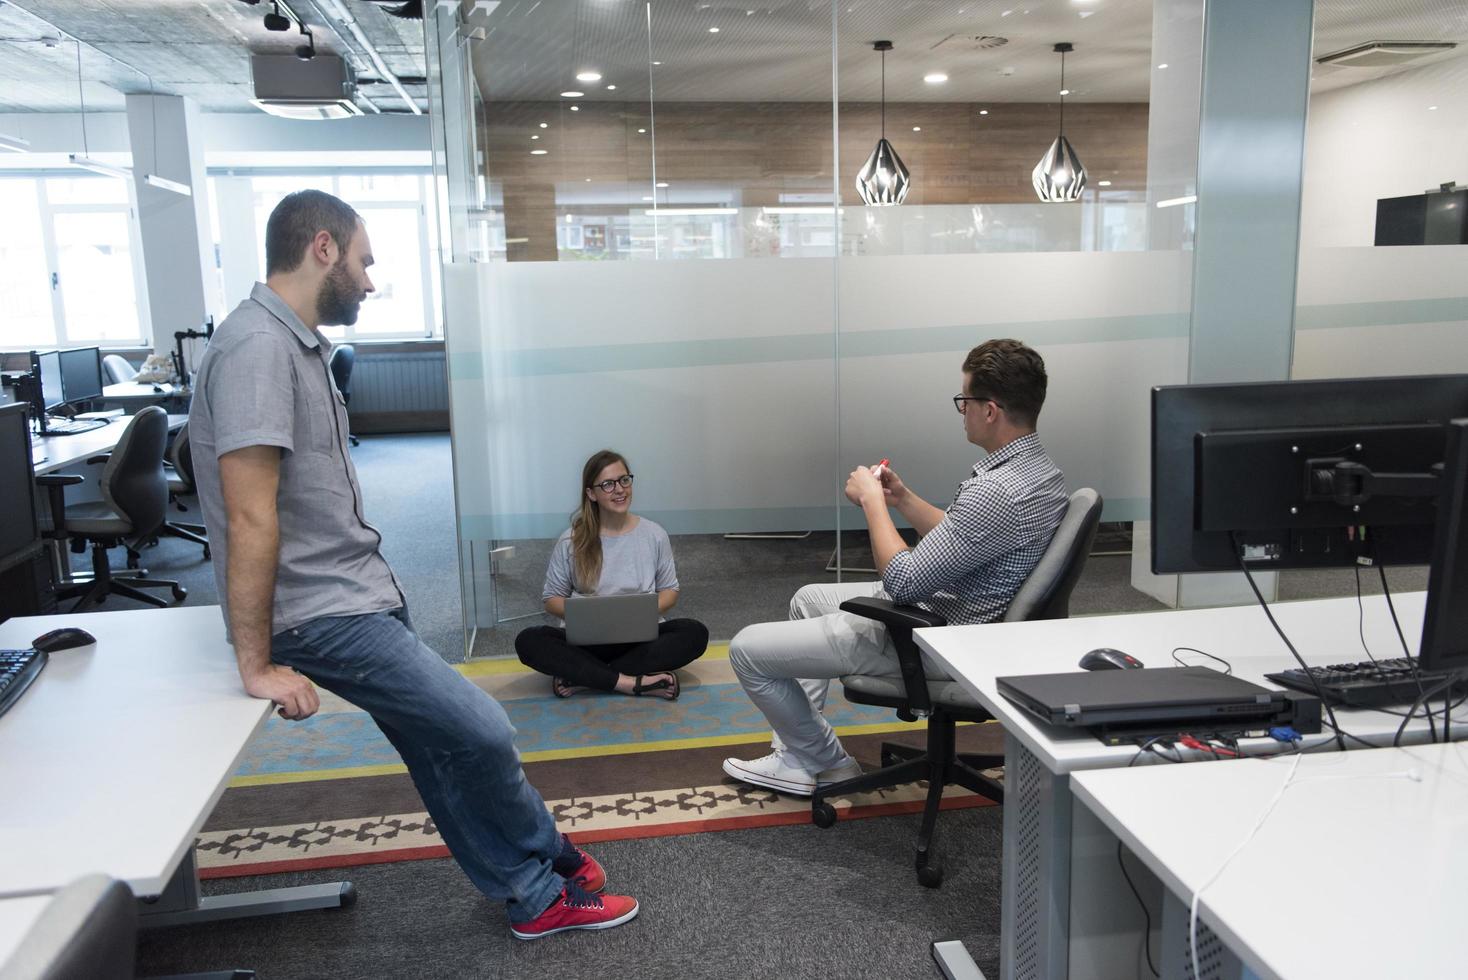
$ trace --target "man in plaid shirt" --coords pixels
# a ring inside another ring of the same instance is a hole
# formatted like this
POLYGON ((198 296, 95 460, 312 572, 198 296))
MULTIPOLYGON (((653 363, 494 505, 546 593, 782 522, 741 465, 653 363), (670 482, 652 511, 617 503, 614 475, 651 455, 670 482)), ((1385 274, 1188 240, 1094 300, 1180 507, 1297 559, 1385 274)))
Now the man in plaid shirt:
MULTIPOLYGON (((775 731, 774 752, 755 760, 726 759, 724 772, 744 782, 798 795, 811 795, 817 784, 851 778, 862 772, 821 714, 830 678, 851 674, 900 675, 899 661, 882 624, 839 611, 840 603, 857 596, 880 596, 940 613, 953 625, 997 621, 1042 556, 1069 503, 1062 475, 1040 443, 1034 427, 1046 395, 1047 377, 1041 355, 1017 340, 991 340, 969 351, 962 368, 962 393, 953 398, 969 441, 987 451, 944 511, 921 499, 887 466, 859 466, 849 475, 844 494, 864 512, 881 582, 805 586, 792 599, 789 622, 749 625, 731 640, 729 660, 747 693, 775 731), (910 550, 895 526, 888 507, 895 507, 922 537, 910 550)), ((945 676, 930 666, 930 677, 945 676)))

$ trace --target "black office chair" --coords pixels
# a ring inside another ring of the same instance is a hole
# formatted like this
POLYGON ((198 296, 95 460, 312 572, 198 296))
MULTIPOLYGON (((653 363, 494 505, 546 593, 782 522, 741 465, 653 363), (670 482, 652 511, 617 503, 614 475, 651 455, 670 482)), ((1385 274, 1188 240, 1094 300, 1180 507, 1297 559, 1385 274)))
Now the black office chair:
POLYGON ((137 376, 138 372, 123 356, 115 354, 105 355, 101 362, 109 384, 120 384, 132 381, 137 376))
POLYGON ((72 611, 104 601, 109 594, 117 594, 163 608, 170 603, 140 590, 144 588, 170 588, 175 601, 183 601, 188 591, 175 581, 145 579, 146 570, 138 570, 135 576, 114 577, 107 555, 108 549, 121 545, 127 549, 128 569, 138 569, 138 548, 162 529, 166 514, 168 487, 162 464, 168 424, 166 412, 157 406, 147 406, 132 417, 112 453, 90 458, 88 463, 105 462, 100 482, 103 500, 66 506, 63 487, 84 482, 83 476, 72 474, 48 474, 36 478, 36 483, 47 488, 50 496, 51 537, 65 541, 91 541, 93 572, 90 579, 57 588, 56 599, 80 597, 72 611))
MULTIPOLYGON (((193 464, 187 422, 174 436, 173 440, 166 454, 164 471, 167 481, 170 502, 182 513, 189 510, 178 497, 196 493, 193 464)), ((211 556, 206 527, 202 524, 182 522, 166 521, 158 533, 191 541, 202 546, 205 560, 209 560, 211 556)))
MULTIPOLYGON (((913 606, 900 606, 889 600, 867 597, 848 600, 839 607, 844 611, 884 623, 896 648, 902 676, 850 675, 841 678, 848 701, 893 708, 904 722, 927 717, 927 740, 925 750, 886 742, 881 749, 882 768, 854 778, 818 787, 812 798, 812 820, 820 827, 834 826, 838 814, 826 799, 922 780, 929 785, 916 851, 917 880, 928 888, 940 886, 944 870, 932 851, 936 820, 945 784, 956 783, 999 804, 1003 802, 1003 785, 982 772, 1004 764, 1003 757, 956 752, 956 721, 985 722, 993 718, 956 680, 927 680, 913 629, 946 625, 944 617, 913 606)), ((1003 622, 1067 618, 1069 599, 1094 542, 1102 508, 1101 496, 1088 487, 1072 493, 1067 510, 1043 556, 1008 607, 1003 622)))
MULTIPOLYGON (((136 899, 125 883, 97 873, 77 880, 53 894, 39 918, 21 938, 12 955, 2 964, 4 980, 135 980, 138 916, 136 899)), ((255 972, 247 970, 229 970, 154 978, 158 980, 253 980, 255 972)))
MULTIPOLYGON (((355 347, 350 344, 334 345, 329 361, 330 370, 337 388, 341 394, 344 405, 349 406, 351 398, 351 378, 355 361, 355 347)), ((352 446, 359 446, 359 438, 349 433, 349 441, 352 446)))

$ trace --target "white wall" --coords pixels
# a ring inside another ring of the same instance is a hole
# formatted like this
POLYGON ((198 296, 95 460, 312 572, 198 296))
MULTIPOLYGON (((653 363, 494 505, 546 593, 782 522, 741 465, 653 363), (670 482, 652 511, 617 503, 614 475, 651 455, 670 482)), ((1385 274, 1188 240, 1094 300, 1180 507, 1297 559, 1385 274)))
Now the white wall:
POLYGON ((1434 64, 1312 97, 1307 135, 1301 241, 1302 248, 1365 246, 1373 245, 1376 201, 1380 198, 1419 194, 1451 179, 1468 186, 1468 53, 1434 64))

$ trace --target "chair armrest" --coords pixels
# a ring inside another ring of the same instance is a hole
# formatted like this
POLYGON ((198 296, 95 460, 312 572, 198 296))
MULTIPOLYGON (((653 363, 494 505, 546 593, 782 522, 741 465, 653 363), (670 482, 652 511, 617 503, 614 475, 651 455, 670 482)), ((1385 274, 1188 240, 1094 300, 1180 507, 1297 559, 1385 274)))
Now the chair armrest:
POLYGON ((85 477, 78 474, 52 473, 34 477, 36 485, 47 489, 49 508, 51 513, 52 529, 49 536, 56 539, 64 539, 68 537, 65 521, 64 487, 85 483, 85 477))
POLYGON ((913 629, 947 625, 943 616, 915 606, 899 605, 892 600, 872 597, 861 597, 847 600, 840 605, 840 610, 883 623, 890 629, 913 629))
POLYGON ((839 606, 842 611, 880 622, 886 626, 897 653, 902 677, 907 691, 908 717, 900 710, 898 716, 908 720, 929 716, 933 711, 921 655, 912 636, 912 629, 947 625, 945 617, 914 606, 899 605, 891 600, 872 597, 861 597, 847 600, 839 606))

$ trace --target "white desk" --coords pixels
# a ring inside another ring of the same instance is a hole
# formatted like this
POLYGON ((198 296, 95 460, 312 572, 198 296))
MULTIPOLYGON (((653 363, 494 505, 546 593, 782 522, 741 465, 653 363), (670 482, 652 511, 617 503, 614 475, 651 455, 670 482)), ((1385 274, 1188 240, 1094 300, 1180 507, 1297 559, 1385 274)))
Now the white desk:
POLYGON ((311 905, 290 904, 307 896, 298 890, 255 894, 242 903, 199 898, 193 860, 194 838, 221 795, 245 747, 270 714, 271 704, 244 694, 218 606, 17 618, 0 625, 0 648, 25 648, 36 635, 63 625, 80 625, 97 638, 97 645, 57 652, 29 690, 0 720, 0 854, 0 898, 44 895, 88 873, 100 872, 124 881, 139 898, 164 897, 143 905, 144 925, 236 916, 238 904, 250 905, 252 914, 349 903, 350 886, 313 886, 312 897, 334 899, 311 905))
POLYGON ((24 936, 40 917, 50 899, 50 895, 21 898, 0 899, 0 972, 18 947, 24 936))
MULTIPOLYGON (((1199 961, 1215 963, 1205 977, 1286 980, 1460 977, 1468 974, 1468 954, 1462 946, 1463 908, 1461 885, 1468 873, 1468 749, 1459 744, 1304 755, 1288 787, 1254 837, 1213 883, 1207 884, 1250 833, 1291 774, 1293 757, 1199 766, 1177 765, 1080 773, 1072 781, 1076 796, 1137 856, 1128 866, 1136 877, 1138 861, 1160 878, 1167 894, 1157 966, 1164 977, 1185 977, 1189 968, 1189 909, 1194 891, 1205 886, 1199 902, 1199 961)), ((1136 954, 1142 935, 1131 934, 1131 950, 1136 954)))
MULTIPOLYGON (((33 449, 33 455, 38 461, 44 455, 44 460, 34 464, 33 469, 36 476, 55 472, 85 461, 93 456, 110 452, 115 448, 130 419, 127 415, 109 420, 107 424, 92 430, 72 435, 59 435, 42 437, 33 449)), ((168 415, 168 427, 170 432, 179 430, 187 421, 187 415, 168 415)))
POLYGON ((150 404, 155 404, 177 396, 181 397, 187 394, 187 389, 167 383, 161 383, 156 386, 152 383, 123 382, 104 386, 102 397, 104 403, 135 407, 150 404))
MULTIPOLYGON (((1018 979, 1063 978, 1102 980, 1135 974, 1134 945, 1113 941, 1121 900, 1135 904, 1116 866, 1114 839, 1087 811, 1074 812, 1069 779, 1073 771, 1125 767, 1138 753, 1134 747, 1107 747, 1087 733, 1045 726, 998 694, 997 676, 1074 670, 1086 650, 1110 646, 1134 655, 1150 666, 1172 666, 1171 650, 1182 645, 1200 648, 1232 662, 1235 676, 1272 686, 1262 674, 1297 665, 1257 605, 1223 608, 916 630, 918 645, 963 686, 1003 725, 1006 733, 1006 794, 1004 816, 1001 977, 1018 979)), ((1353 598, 1272 604, 1276 618, 1307 662, 1318 665, 1366 659, 1357 634, 1357 604, 1353 598)), ((1377 745, 1390 745, 1400 719, 1380 711, 1337 709, 1337 719, 1346 730, 1377 745)), ((1366 597, 1365 636, 1377 657, 1401 655, 1401 648, 1382 597, 1366 597)), ((1414 648, 1421 631, 1425 592, 1394 597, 1403 631, 1414 648)), ((1406 730, 1405 745, 1429 740, 1427 722, 1418 719, 1406 730)), ((1261 755, 1279 750, 1279 744, 1267 739, 1244 742, 1245 751, 1261 755)), ((1333 739, 1324 731, 1305 739, 1307 748, 1333 739)), ((1197 655, 1179 654, 1192 663, 1210 663, 1197 655)))

